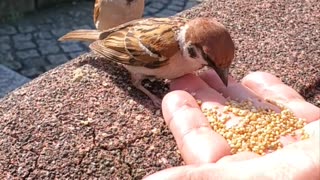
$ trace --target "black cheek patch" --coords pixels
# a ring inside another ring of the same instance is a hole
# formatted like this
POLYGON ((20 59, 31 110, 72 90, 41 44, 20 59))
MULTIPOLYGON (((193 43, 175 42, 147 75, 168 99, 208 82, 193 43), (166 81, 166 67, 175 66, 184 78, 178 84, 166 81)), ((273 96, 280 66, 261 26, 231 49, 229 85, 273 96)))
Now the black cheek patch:
POLYGON ((187 50, 189 54, 190 57, 192 58, 196 58, 197 56, 197 54, 194 47, 188 47, 187 50))

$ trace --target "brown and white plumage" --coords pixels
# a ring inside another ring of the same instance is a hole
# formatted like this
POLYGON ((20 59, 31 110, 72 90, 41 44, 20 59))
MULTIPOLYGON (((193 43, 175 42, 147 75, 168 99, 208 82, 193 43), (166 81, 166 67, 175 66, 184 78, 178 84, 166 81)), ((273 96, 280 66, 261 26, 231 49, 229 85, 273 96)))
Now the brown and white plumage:
MULTIPOLYGON (((159 105, 160 100, 141 85, 141 80, 150 76, 163 79, 173 79, 195 71, 205 66, 209 66, 216 70, 216 71, 226 86, 227 82, 228 69, 234 57, 234 44, 228 32, 224 26, 212 18, 198 18, 190 20, 174 17, 169 18, 152 18, 132 21, 108 30, 99 33, 99 37, 93 39, 89 35, 87 41, 95 41, 89 46, 92 50, 102 55, 108 60, 120 63, 131 73, 133 84, 151 98, 155 104, 159 105)), ((69 33, 59 40, 72 40, 72 37, 77 40, 76 36, 86 37, 86 33, 81 30, 83 32, 76 31, 69 33)), ((87 30, 89 34, 93 34, 98 31, 87 30)))
POLYGON ((93 18, 96 28, 99 30, 105 30, 119 25, 142 17, 144 10, 144 4, 145 4, 144 0, 97 0, 95 1, 93 18))

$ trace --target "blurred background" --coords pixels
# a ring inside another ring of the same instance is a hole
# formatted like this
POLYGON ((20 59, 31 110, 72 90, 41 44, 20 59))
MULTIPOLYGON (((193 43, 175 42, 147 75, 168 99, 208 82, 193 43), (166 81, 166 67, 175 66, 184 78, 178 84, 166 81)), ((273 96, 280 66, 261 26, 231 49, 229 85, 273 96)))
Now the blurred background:
MULTIPOLYGON (((92 17, 94 0, 0 0, 0 99, 4 95, 43 73, 80 55, 89 51, 87 44, 79 42, 73 42, 61 43, 56 40, 69 31, 76 29, 94 29, 94 26, 92 17)), ((163 17, 170 16, 199 4, 200 0, 146 0, 146 4, 144 17, 163 17)))

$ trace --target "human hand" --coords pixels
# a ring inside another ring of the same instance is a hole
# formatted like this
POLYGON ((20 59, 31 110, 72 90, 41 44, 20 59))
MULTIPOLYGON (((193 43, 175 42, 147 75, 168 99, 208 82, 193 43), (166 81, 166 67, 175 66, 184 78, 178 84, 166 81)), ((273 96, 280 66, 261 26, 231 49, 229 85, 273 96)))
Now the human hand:
POLYGON ((162 105, 164 118, 174 136, 183 159, 187 165, 164 170, 147 177, 145 179, 320 179, 320 150, 319 137, 320 109, 304 100, 296 91, 282 83, 279 79, 270 74, 262 72, 256 72, 248 75, 239 83, 235 82, 231 77, 229 80, 230 84, 227 88, 223 86, 218 77, 212 70, 198 76, 191 75, 187 75, 172 82, 171 89, 176 90, 166 95, 162 105), (284 144, 283 148, 272 153, 263 156, 250 152, 244 152, 232 155, 230 153, 230 148, 226 140, 217 133, 212 130, 207 120, 198 105, 194 97, 202 101, 201 108, 216 106, 223 108, 227 96, 229 96, 233 99, 245 100, 251 98, 256 106, 266 106, 277 111, 277 107, 263 100, 268 99, 274 101, 283 105, 289 109, 298 117, 306 119, 307 124, 304 128, 306 132, 310 135, 309 139, 288 144, 284 144), (180 90, 185 90, 193 94, 194 96, 186 92, 180 90))

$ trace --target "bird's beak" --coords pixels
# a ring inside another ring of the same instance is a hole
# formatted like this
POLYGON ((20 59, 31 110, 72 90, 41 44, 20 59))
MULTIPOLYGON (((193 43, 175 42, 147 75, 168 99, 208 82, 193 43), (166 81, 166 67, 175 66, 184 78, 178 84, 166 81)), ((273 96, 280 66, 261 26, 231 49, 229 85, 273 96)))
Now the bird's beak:
POLYGON ((226 69, 219 68, 215 66, 213 67, 216 72, 226 87, 227 85, 228 87, 228 80, 229 68, 224 68, 226 69))
POLYGON ((207 54, 202 51, 202 55, 204 59, 208 64, 206 65, 214 69, 226 87, 227 85, 228 87, 228 80, 229 68, 220 68, 216 66, 207 54))

